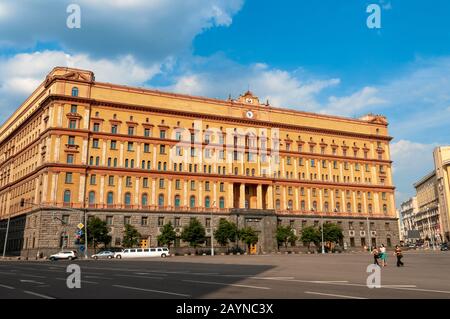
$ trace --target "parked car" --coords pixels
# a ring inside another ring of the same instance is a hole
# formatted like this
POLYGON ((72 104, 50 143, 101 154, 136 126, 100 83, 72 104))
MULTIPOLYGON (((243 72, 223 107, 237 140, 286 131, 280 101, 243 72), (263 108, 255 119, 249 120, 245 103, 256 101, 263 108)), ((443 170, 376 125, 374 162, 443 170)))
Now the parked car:
POLYGON ((72 260, 77 258, 77 252, 75 251, 62 251, 55 254, 49 256, 49 260, 53 261, 57 260, 64 259, 72 260))
POLYGON ((94 259, 99 259, 106 258, 110 259, 114 258, 115 253, 111 251, 107 250, 105 250, 91 256, 94 259))
POLYGON ((447 251, 449 250, 448 243, 442 243, 440 246, 440 250, 443 251, 447 251))
POLYGON ((169 249, 167 248, 162 247, 159 247, 155 248, 132 248, 124 249, 124 250, 120 252, 116 252, 114 256, 119 259, 124 258, 135 258, 156 257, 160 257, 164 258, 168 256, 170 256, 169 249))

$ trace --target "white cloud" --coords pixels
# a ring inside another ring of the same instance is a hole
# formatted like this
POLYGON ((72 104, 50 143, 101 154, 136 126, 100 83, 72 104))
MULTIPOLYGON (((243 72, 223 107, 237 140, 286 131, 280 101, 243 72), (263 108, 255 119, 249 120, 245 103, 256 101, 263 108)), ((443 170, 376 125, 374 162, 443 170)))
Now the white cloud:
POLYGON ((101 81, 137 86, 143 86, 145 82, 161 71, 162 65, 144 66, 136 61, 132 56, 128 56, 118 59, 93 59, 84 54, 72 55, 59 51, 43 51, 45 52, 23 53, 7 58, 0 58, 0 115, 4 118, 15 110, 20 104, 33 90, 37 88, 51 69, 56 66, 66 66, 92 70, 95 71, 96 80, 101 81))
POLYGON ((360 90, 354 93, 349 96, 339 97, 331 96, 328 101, 328 103, 325 108, 321 111, 322 113, 343 115, 344 116, 351 116, 357 114, 357 113, 366 109, 371 106, 378 106, 386 103, 386 101, 381 98, 377 96, 379 92, 378 88, 372 87, 365 87, 360 90))
POLYGON ((0 45, 6 45, 18 49, 26 49, 34 47, 37 41, 58 43, 64 51, 74 54, 87 53, 96 58, 111 58, 131 54, 144 63, 155 63, 172 56, 189 53, 191 49, 192 40, 206 29, 216 26, 227 26, 231 24, 233 17, 241 8, 243 4, 243 0, 130 0, 78 0, 81 10, 81 29, 68 29, 65 24, 69 15, 66 11, 67 6, 74 1, 65 0, 55 1, 51 0, 29 1, 24 5, 22 1, 10 0, 2 0, 2 8, 8 8, 8 14, 0 20, 0 45))
POLYGON ((397 205, 398 205, 409 197, 415 194, 413 184, 432 170, 434 166, 433 157, 433 150, 439 144, 435 143, 425 144, 403 139, 391 144, 391 158, 393 161, 393 171, 394 183, 398 188, 398 192, 397 205))

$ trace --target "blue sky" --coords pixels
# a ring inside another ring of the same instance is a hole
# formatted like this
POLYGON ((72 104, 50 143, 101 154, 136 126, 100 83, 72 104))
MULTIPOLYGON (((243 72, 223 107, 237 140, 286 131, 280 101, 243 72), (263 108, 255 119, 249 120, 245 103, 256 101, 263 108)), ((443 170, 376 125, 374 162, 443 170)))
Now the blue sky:
POLYGON ((391 145, 394 164, 394 178, 397 189, 397 204, 414 194, 412 183, 432 169, 432 150, 436 145, 450 145, 450 18, 450 2, 446 0, 423 1, 413 0, 323 0, 319 1, 217 0, 91 0, 66 1, 0 0, 0 121, 5 120, 56 64, 93 69, 98 80, 220 98, 238 95, 249 87, 263 99, 269 99, 273 105, 315 112, 357 117, 370 112, 387 115, 390 125, 390 133, 395 138, 391 145), (373 3, 381 5, 381 30, 367 29, 367 6, 373 3), (78 3, 81 9, 81 29, 68 29, 66 8, 69 3, 78 3))

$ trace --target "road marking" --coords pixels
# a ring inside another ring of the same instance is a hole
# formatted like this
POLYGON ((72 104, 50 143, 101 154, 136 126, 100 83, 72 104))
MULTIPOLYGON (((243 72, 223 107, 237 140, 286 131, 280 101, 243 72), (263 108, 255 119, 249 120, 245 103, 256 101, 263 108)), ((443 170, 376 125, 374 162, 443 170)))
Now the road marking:
POLYGON ((259 289, 268 290, 272 288, 266 287, 254 286, 237 284, 233 284, 216 282, 199 281, 191 280, 182 280, 185 282, 197 283, 210 284, 218 285, 231 286, 244 288, 259 289))
POLYGON ((167 277, 169 275, 165 274, 160 274, 153 272, 135 272, 135 274, 140 275, 152 275, 163 276, 167 277))
POLYGON ((324 284, 329 283, 348 283, 348 281, 311 281, 311 283, 326 283, 324 284))
POLYGON ((397 287, 388 287, 388 289, 408 290, 415 291, 426 292, 430 292, 446 294, 450 294, 450 291, 445 291, 435 290, 427 289, 415 288, 397 287))
POLYGON ((144 275, 139 276, 133 275, 126 275, 116 274, 113 276, 124 277, 139 278, 152 279, 156 279, 161 280, 164 278, 159 277, 143 276, 144 275))
POLYGON ((190 297, 190 295, 176 293, 165 291, 161 291, 157 290, 147 289, 135 287, 126 286, 118 285, 113 285, 113 287, 128 289, 142 291, 159 293, 164 294, 180 296, 185 297, 190 297))
POLYGON ((19 275, 28 277, 37 278, 47 278, 44 276, 33 275, 25 274, 17 274, 19 275))
POLYGON ((20 282, 26 283, 30 283, 41 284, 41 285, 45 284, 45 283, 32 280, 28 280, 20 279, 20 282))
POLYGON ((9 286, 1 284, 0 283, 0 287, 13 290, 14 289, 16 288, 9 286))
POLYGON ((43 298, 44 299, 56 299, 56 298, 41 294, 30 291, 24 291, 24 293, 32 295, 43 298))
MULTIPOLYGON (((89 281, 82 279, 81 278, 81 283, 96 284, 98 284, 98 282, 89 281)), ((67 278, 55 278, 56 280, 67 281, 67 278)))
POLYGON ((332 294, 323 293, 315 292, 305 291, 306 294, 319 295, 334 297, 342 298, 353 299, 368 299, 363 297, 348 296, 344 295, 332 294))
POLYGON ((418 286, 414 285, 381 285, 381 288, 415 288, 418 286))
POLYGON ((108 280, 111 280, 112 278, 97 276, 91 275, 87 275, 83 277, 87 278, 100 279, 108 280))

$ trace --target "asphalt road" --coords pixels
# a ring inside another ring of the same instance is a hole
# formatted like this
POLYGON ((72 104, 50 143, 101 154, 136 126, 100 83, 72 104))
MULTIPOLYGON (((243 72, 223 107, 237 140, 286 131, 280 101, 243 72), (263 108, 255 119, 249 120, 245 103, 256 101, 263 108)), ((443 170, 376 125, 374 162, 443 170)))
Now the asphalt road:
POLYGON ((450 263, 450 252, 406 252, 404 257, 405 267, 395 267, 395 258, 390 254, 387 267, 381 269, 381 288, 367 288, 366 281, 368 274, 366 270, 372 259, 369 254, 299 255, 223 256, 197 256, 175 257, 162 259, 156 258, 141 260, 80 260, 71 262, 67 261, 0 261, 0 298, 122 298, 223 298, 227 299, 260 298, 327 298, 350 299, 383 298, 450 298, 450 278, 448 271, 450 263), (69 274, 66 270, 69 264, 78 264, 81 270, 81 288, 69 289, 65 283, 69 274))

